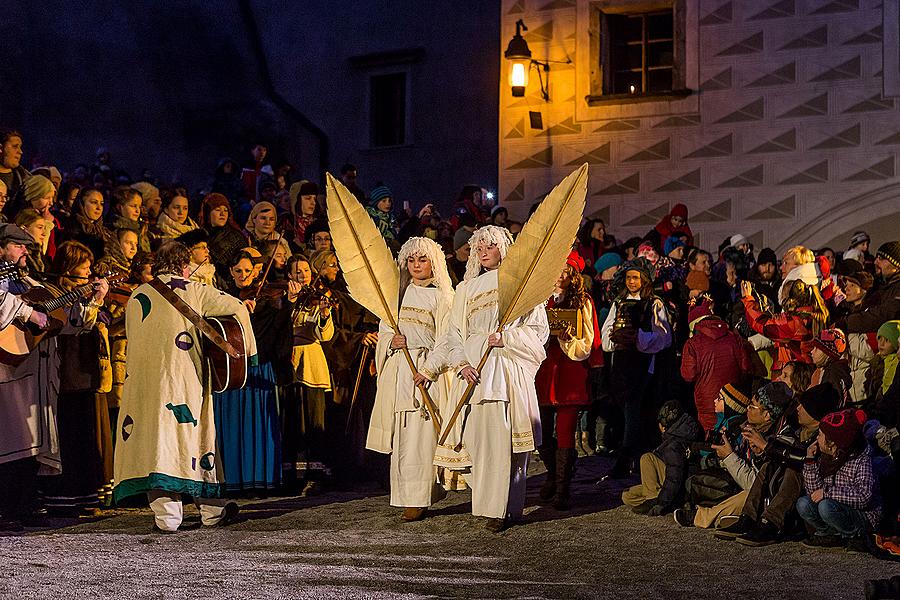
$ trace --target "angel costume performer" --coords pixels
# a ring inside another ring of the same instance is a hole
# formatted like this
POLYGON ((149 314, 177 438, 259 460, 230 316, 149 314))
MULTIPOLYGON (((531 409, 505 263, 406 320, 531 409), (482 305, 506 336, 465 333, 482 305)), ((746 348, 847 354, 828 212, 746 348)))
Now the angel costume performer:
MULTIPOLYGON (((390 349, 394 332, 388 323, 381 321, 375 355, 378 374, 378 383, 374 408, 368 432, 366 448, 391 455, 390 466, 391 506, 427 508, 443 496, 443 488, 438 484, 434 464, 437 436, 420 392, 414 387, 413 374, 401 350, 390 349)), ((448 380, 440 375, 446 362, 446 352, 435 344, 446 330, 453 298, 453 290, 442 249, 429 238, 413 237, 400 250, 397 260, 400 271, 401 306, 399 312, 398 325, 418 371, 436 383, 429 388, 429 394, 442 414, 448 395, 448 380), (421 281, 413 280, 406 262, 420 256, 428 257, 432 266, 432 277, 421 281)))
MULTIPOLYGON (((142 284, 132 294, 126 308, 126 334, 129 341, 123 395, 116 434, 115 461, 115 500, 147 492, 159 530, 176 531, 182 521, 181 494, 190 494, 199 505, 203 524, 214 525, 221 519, 223 512, 224 475, 221 460, 216 447, 217 439, 209 375, 201 349, 202 338, 198 329, 149 284, 142 284)), ((256 349, 255 340, 247 309, 241 301, 210 286, 170 274, 161 274, 157 277, 202 316, 234 315, 242 326, 246 355, 255 361, 256 349)))
MULTIPOLYGON (((502 329, 502 347, 494 348, 483 368, 473 394, 443 445, 438 448, 435 461, 438 465, 459 469, 470 467, 466 480, 473 491, 472 514, 493 519, 520 518, 524 507, 528 455, 541 443, 541 427, 535 385, 535 376, 545 356, 545 345, 550 335, 545 306, 541 304, 502 329), (446 454, 451 449, 460 449, 462 458, 446 454)), ((469 243, 472 249, 464 279, 457 288, 446 336, 450 364, 455 371, 478 365, 488 346, 488 337, 497 332, 499 320, 498 270, 484 270, 479 259, 481 248, 496 246, 502 261, 512 242, 512 235, 503 227, 487 226, 476 230, 469 243)), ((464 394, 466 382, 456 378, 450 395, 454 404, 464 394)))

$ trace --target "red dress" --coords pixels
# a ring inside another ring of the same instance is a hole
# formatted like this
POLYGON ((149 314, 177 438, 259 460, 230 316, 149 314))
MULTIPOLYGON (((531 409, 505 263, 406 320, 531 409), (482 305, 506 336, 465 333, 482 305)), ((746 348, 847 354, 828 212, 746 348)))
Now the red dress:
MULTIPOLYGON (((557 338, 551 339, 545 360, 537 373, 535 383, 538 398, 540 406, 588 407, 591 403, 588 385, 588 373, 590 366, 602 366, 601 342, 595 307, 592 300, 588 297, 593 333, 593 338, 589 349, 590 355, 584 360, 572 360, 562 349, 557 338)), ((555 307, 552 298, 547 307, 555 307)))

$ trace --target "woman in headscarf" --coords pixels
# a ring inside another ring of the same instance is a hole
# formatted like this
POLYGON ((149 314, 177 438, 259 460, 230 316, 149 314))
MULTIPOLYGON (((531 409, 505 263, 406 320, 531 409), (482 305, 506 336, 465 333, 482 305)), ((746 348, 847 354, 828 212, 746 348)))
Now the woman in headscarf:
POLYGON ((434 425, 414 382, 415 377, 420 371, 419 383, 439 382, 429 387, 429 394, 438 408, 446 397, 445 381, 438 379, 447 362, 446 352, 436 346, 446 329, 453 297, 453 290, 442 248, 428 238, 412 237, 401 247, 397 260, 400 273, 400 306, 398 319, 399 333, 395 333, 388 323, 381 321, 375 355, 378 382, 374 408, 369 427, 366 447, 370 450, 390 455, 391 505, 404 508, 401 520, 416 521, 424 517, 428 507, 443 497, 444 492, 438 483, 433 463, 437 439, 434 425), (404 356, 404 348, 412 356, 417 372, 412 371, 404 356))
POLYGON ((47 223, 40 248, 41 252, 46 255, 52 260, 57 246, 57 228, 61 229, 61 225, 55 215, 51 212, 56 196, 56 189, 51 180, 41 175, 34 175, 25 181, 24 190, 24 207, 34 209, 47 223))
POLYGON ((324 216, 324 212, 318 202, 319 187, 313 182, 305 180, 292 184, 290 188, 291 210, 290 215, 285 215, 286 221, 285 237, 289 239, 296 248, 304 248, 306 229, 315 220, 324 216))
POLYGON ((121 229, 131 229, 137 234, 139 251, 150 252, 150 241, 147 222, 141 220, 143 198, 140 192, 132 187, 123 185, 115 188, 112 194, 112 219, 110 228, 114 231, 121 229))
POLYGON ((262 242, 280 240, 279 244, 283 247, 286 257, 292 254, 286 235, 281 237, 276 227, 278 222, 277 209, 272 203, 265 201, 257 203, 251 210, 246 224, 244 233, 248 235, 251 244, 255 246, 262 242))
POLYGON ((248 245, 248 240, 234 219, 232 208, 228 200, 223 194, 213 192, 204 198, 201 206, 199 218, 202 227, 209 234, 208 245, 211 260, 215 266, 218 274, 223 279, 228 279, 229 266, 233 258, 240 250, 248 245))

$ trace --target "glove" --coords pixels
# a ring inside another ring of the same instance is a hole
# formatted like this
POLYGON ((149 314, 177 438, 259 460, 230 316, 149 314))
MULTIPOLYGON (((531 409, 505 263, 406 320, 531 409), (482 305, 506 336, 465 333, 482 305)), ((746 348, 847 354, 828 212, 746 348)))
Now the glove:
POLYGON ((887 454, 890 454, 892 444, 895 438, 897 438, 900 434, 896 428, 888 429, 880 426, 875 435, 878 447, 887 454))

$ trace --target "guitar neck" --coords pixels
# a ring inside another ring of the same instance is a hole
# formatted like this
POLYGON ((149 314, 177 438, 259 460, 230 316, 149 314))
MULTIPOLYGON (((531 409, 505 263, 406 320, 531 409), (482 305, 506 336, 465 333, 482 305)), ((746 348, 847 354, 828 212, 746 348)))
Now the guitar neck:
POLYGON ((69 305, 84 297, 85 292, 92 288, 92 284, 84 284, 77 287, 67 293, 57 297, 47 302, 43 303, 43 306, 49 313, 69 305))

